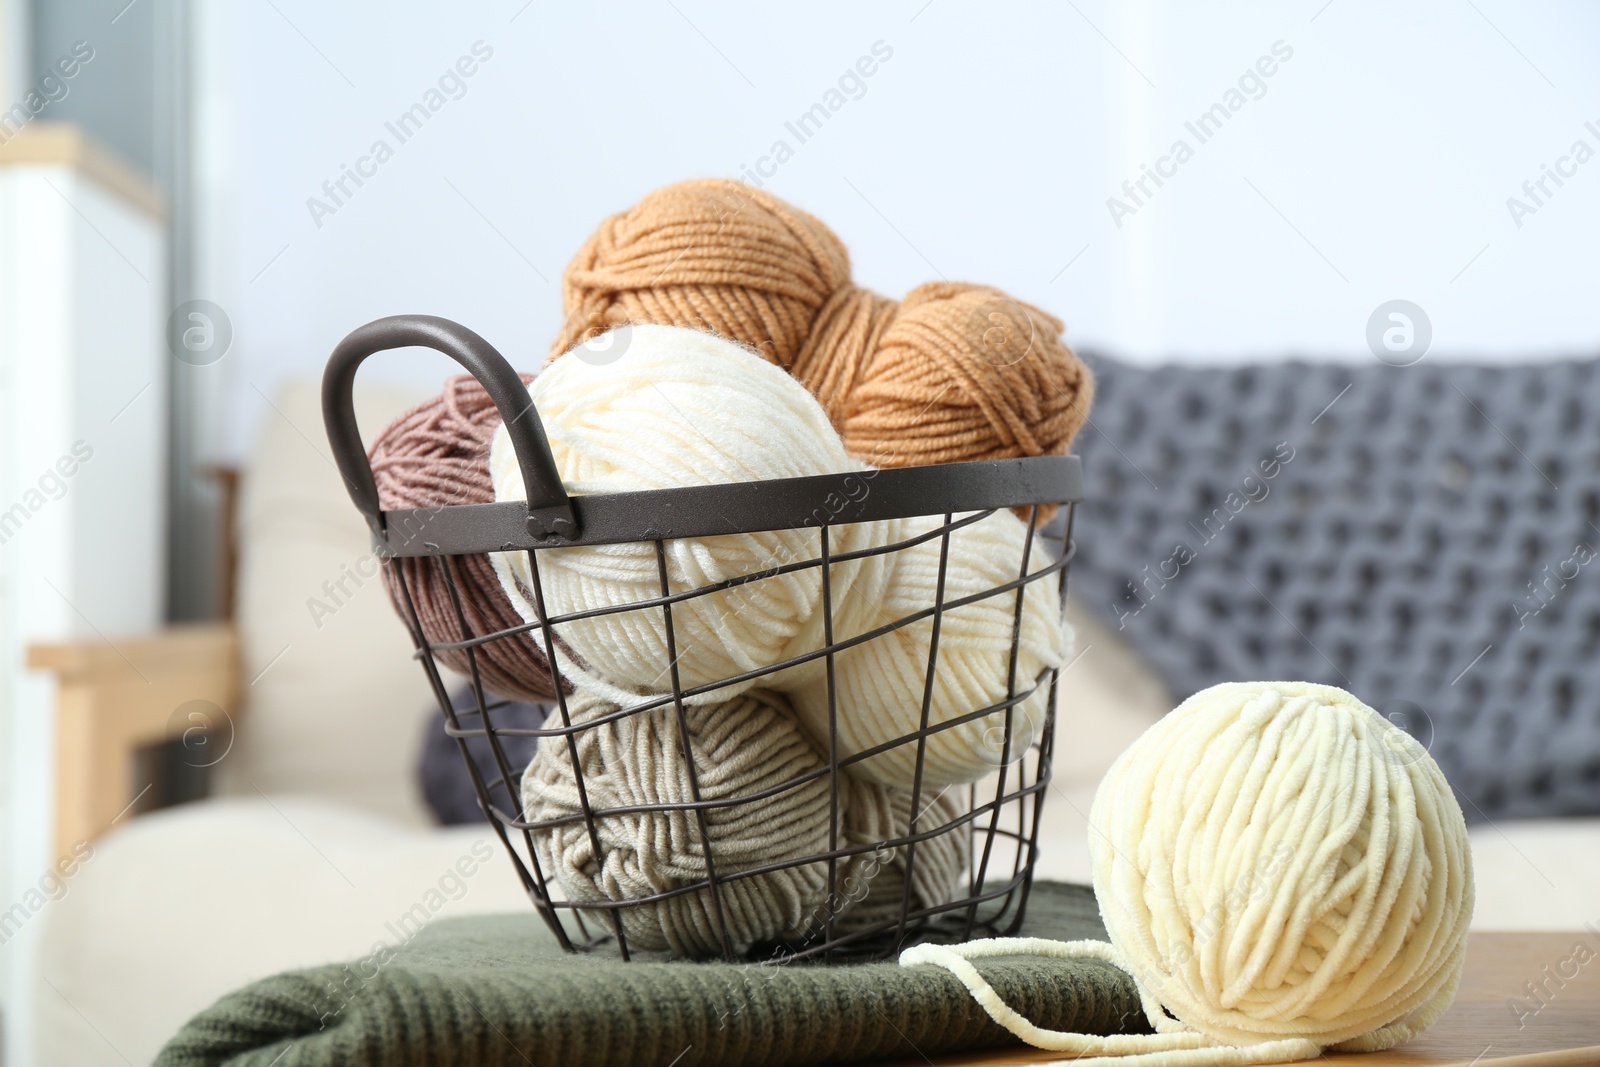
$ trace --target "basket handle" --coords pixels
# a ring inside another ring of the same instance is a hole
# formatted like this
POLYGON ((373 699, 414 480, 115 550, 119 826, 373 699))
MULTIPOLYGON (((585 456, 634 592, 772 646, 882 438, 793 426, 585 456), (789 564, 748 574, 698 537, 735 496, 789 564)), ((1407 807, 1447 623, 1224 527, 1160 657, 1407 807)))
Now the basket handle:
POLYGON ((535 538, 576 538, 579 526, 569 498, 560 479, 545 432, 523 382, 502 355, 482 337, 466 327, 441 317, 422 315, 398 315, 377 319, 350 332, 333 351, 324 373, 322 387, 323 416, 333 456, 352 499, 381 542, 385 528, 377 488, 355 418, 353 391, 355 375, 363 360, 377 352, 407 347, 429 347, 455 360, 482 385, 500 413, 514 447, 522 473, 528 506, 527 529, 535 538))

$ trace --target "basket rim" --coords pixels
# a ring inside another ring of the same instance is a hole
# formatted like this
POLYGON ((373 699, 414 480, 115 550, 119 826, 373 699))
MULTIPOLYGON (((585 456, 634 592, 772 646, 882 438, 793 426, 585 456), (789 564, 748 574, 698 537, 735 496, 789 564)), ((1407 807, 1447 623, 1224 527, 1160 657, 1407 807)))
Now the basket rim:
POLYGON ((1039 505, 1074 504, 1083 501, 1082 464, 1076 455, 1049 455, 884 469, 871 468, 831 474, 569 497, 579 532, 575 537, 548 531, 529 521, 529 503, 517 500, 382 511, 373 550, 382 556, 409 558, 643 542, 811 528, 874 521, 1039 505))

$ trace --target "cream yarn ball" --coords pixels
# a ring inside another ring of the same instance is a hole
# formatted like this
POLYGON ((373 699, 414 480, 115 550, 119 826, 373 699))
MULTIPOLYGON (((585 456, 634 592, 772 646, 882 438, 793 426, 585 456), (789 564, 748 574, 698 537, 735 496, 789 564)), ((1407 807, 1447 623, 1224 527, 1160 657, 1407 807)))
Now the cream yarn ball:
POLYGON ((1463 815, 1438 765, 1416 741, 1342 689, 1306 683, 1232 683, 1198 692, 1148 731, 1113 766, 1097 792, 1090 818, 1094 878, 1106 928, 1150 998, 1215 1039, 1238 1045, 1293 1036, 1354 1051, 1387 1047, 1430 1025, 1449 1006, 1458 983, 1473 899, 1470 853, 1463 815))
MULTIPOLYGON (((529 387, 565 487, 575 496, 858 471, 816 400, 790 375, 738 345, 708 333, 677 327, 638 324, 601 335, 547 365, 529 387)), ((820 569, 811 567, 678 602, 672 610, 681 687, 689 688, 766 666, 822 646, 823 626, 820 569)), ((663 611, 653 607, 591 617, 556 625, 560 671, 573 684, 623 705, 672 690, 663 611)), ((653 544, 622 544, 542 550, 538 557, 545 604, 552 615, 633 603, 661 596, 658 562, 653 544)), ((807 529, 665 541, 669 588, 681 592, 818 556, 818 532, 807 529)), ((841 607, 871 604, 882 585, 851 592, 858 579, 881 582, 886 568, 869 558, 832 565, 830 582, 841 607)), ((526 552, 492 554, 502 585, 523 619, 537 619, 526 552)), ((498 500, 525 500, 525 490, 505 426, 494 437, 489 466, 498 500)), ((889 535, 883 523, 833 527, 830 550, 841 554, 879 543, 889 535)), ((726 700, 758 682, 753 680, 687 698, 693 703, 726 700)))
POLYGON ((1140 737, 1115 763, 1098 789, 1090 816, 1094 885, 1111 943, 999 940, 946 949, 924 945, 902 956, 902 963, 934 962, 955 971, 1001 1025, 1037 1046, 1095 1056, 1162 1052, 1149 1062, 1178 1065, 1269 1062, 1316 1057, 1322 1050, 1371 1051, 1392 1047, 1424 1031, 1449 1008, 1459 984, 1474 896, 1471 860, 1464 818, 1441 771, 1422 746, 1351 695, 1334 687, 1298 682, 1227 683, 1196 693, 1140 737), (1155 1036, 1102 1038, 1040 1030, 999 1002, 967 960, 1018 952, 1106 958, 1135 977, 1155 1036))
MULTIPOLYGON (((931 616, 835 654, 836 720, 841 754, 854 754, 915 732, 920 725, 933 623, 931 616)), ((930 728, 1007 700, 1017 593, 1013 589, 943 612, 929 715, 930 728)), ((1042 727, 1048 708, 1049 686, 1047 678, 1028 699, 1012 707, 1010 749, 1005 746, 1006 711, 998 711, 927 736, 922 784, 929 790, 974 781, 1023 755, 1042 727)), ((1000 511, 951 532, 944 586, 945 603, 976 595, 1019 578, 1027 529, 1010 511, 1000 511)), ((1050 574, 1025 584, 1014 684, 1017 695, 1034 688, 1043 670, 1061 666, 1068 654, 1071 634, 1063 620, 1057 575, 1050 574)), ((936 536, 888 555, 890 572, 857 629, 841 636, 853 636, 934 606, 942 539, 936 536)), ((914 786, 918 744, 911 740, 849 767, 851 771, 905 790, 914 786)), ((828 737, 827 691, 820 663, 808 665, 807 684, 794 689, 795 709, 815 736, 828 737)), ((942 527, 943 517, 919 517, 899 523, 896 534, 906 540, 942 527)), ((1028 567, 1030 574, 1048 566, 1047 554, 1036 535, 1028 567)))
MULTIPOLYGON (((543 737, 521 781, 525 816, 528 821, 567 820, 532 832, 541 865, 573 902, 626 902, 704 882, 709 872, 699 821, 692 809, 596 815, 598 860, 584 819, 571 756, 575 745, 591 810, 690 802, 695 797, 682 755, 685 737, 675 706, 667 705, 586 727, 566 737, 543 737)), ((704 811, 718 877, 829 851, 832 783, 826 773, 759 799, 748 798, 826 767, 826 762, 795 723, 783 696, 753 688, 729 701, 685 707, 684 719, 702 801, 718 802, 704 811)), ((779 939, 820 942, 828 914, 828 864, 823 860, 738 878, 718 887, 733 952, 743 953, 756 943, 779 939)), ((701 889, 614 910, 631 947, 699 958, 722 951, 714 902, 709 889, 701 889)), ((903 848, 860 851, 836 864, 835 934, 847 932, 900 911, 907 858, 903 848)), ((841 774, 838 847, 861 846, 907 834, 911 795, 841 774)), ((912 874, 915 905, 937 905, 953 899, 963 886, 970 849, 965 827, 920 843, 912 874)), ((961 812, 948 797, 923 797, 920 831, 951 823, 961 812)), ((568 701, 569 720, 578 726, 618 711, 614 706, 582 693, 568 701)), ((546 728, 561 725, 554 713, 546 728)))

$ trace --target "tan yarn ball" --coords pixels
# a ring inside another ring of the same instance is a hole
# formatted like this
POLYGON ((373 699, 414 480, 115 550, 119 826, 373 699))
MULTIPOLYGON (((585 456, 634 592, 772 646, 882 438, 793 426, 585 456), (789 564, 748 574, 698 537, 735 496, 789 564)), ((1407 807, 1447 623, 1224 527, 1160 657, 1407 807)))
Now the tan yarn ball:
POLYGON ((550 351, 553 358, 583 341, 625 323, 649 323, 705 329, 757 349, 768 360, 788 370, 806 343, 820 308, 849 281, 849 261, 844 247, 822 221, 778 199, 732 181, 690 181, 664 187, 646 196, 637 206, 606 219, 572 259, 561 280, 566 320, 550 351))
POLYGON ((1047 313, 981 284, 942 282, 917 287, 900 303, 859 288, 850 281, 848 254, 836 235, 817 219, 773 196, 731 180, 697 180, 659 188, 633 207, 606 220, 573 259, 562 279, 566 321, 550 352, 555 358, 589 337, 625 323, 654 323, 706 329, 749 346, 793 374, 819 398, 852 455, 878 468, 1063 453, 1087 416, 1094 392, 1089 371, 1061 340, 1062 323, 1047 313))

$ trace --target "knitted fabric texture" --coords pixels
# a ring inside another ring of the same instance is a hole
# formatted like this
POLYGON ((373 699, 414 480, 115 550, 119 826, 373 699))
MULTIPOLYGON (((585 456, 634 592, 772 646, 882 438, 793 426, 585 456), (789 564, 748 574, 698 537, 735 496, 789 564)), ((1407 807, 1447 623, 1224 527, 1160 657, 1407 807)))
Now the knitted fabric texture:
POLYGON ((1125 1054, 1168 1067, 1274 1062, 1319 1056, 1322 1050, 1377 1051, 1408 1041, 1437 1021, 1449 1007, 1459 986, 1473 901, 1473 873, 1465 823, 1440 770, 1419 743, 1342 690, 1306 683, 1263 682, 1222 684, 1194 695, 1143 734, 1112 766, 1097 791, 1090 817, 1094 883, 1110 943, 1068 944, 1003 940, 956 946, 921 945, 902 955, 902 964, 935 963, 957 974, 996 1020, 1030 1043, 1108 1064, 1125 1054), (1120 965, 1135 977, 1155 1036, 1110 1038, 1044 1031, 1006 1007, 969 964, 976 957, 1020 952, 1090 956, 1120 965))
MULTIPOLYGON (((529 1062, 567 1067, 668 1067, 675 1062, 724 1067, 757 1063, 788 1067, 931 1055, 1016 1045, 1016 1039, 989 1019, 954 977, 933 969, 904 969, 891 962, 847 966, 760 967, 747 964, 623 962, 612 952, 564 954, 531 911, 525 914, 438 920, 381 959, 307 969, 265 979, 225 997, 187 1023, 157 1058, 158 1067, 306 1067, 366 1063, 397 1067, 525 1067, 529 1062)), ((983 972, 1003 997, 1045 1025, 1103 1033, 1144 1028, 1137 993, 1128 975, 1099 962, 1016 959, 983 963, 983 972)), ((1070 939, 1104 937, 1089 888, 1037 882, 1028 901, 1024 934, 1070 939)))
POLYGON ((1306 365, 1135 368, 1097 357, 1095 427, 1077 442, 1089 491, 1076 516, 1072 590, 1158 669, 1176 698, 1240 676, 1304 678, 1352 689, 1426 745, 1457 791, 1468 821, 1600 812, 1600 581, 1591 573, 1600 535, 1600 372, 1593 361, 1500 367, 1423 363, 1410 367, 1306 365))

